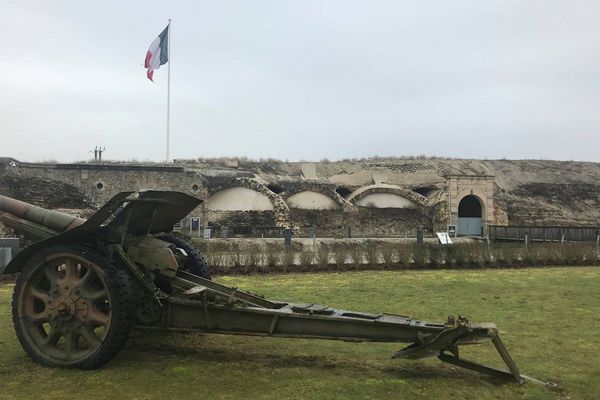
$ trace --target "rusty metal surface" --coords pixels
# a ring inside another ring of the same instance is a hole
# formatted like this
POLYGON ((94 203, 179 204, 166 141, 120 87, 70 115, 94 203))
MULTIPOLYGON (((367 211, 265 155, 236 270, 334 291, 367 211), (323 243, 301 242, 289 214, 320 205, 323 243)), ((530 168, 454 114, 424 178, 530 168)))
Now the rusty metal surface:
POLYGON ((10 214, 16 217, 21 218, 40 225, 59 233, 83 224, 86 220, 56 211, 49 210, 30 204, 5 196, 0 195, 0 210, 10 214))
POLYGON ((47 247, 67 243, 82 243, 90 239, 99 229, 102 225, 122 204, 125 199, 134 192, 123 192, 116 195, 98 211, 82 224, 63 232, 34 243, 21 251, 16 256, 1 273, 6 274, 14 273, 20 271, 24 263, 34 254, 38 251, 47 247))
POLYGON ((106 338, 111 320, 111 308, 108 302, 109 296, 100 267, 86 258, 70 253, 54 253, 30 272, 31 276, 19 292, 17 312, 22 337, 27 339, 33 351, 57 362, 85 360, 98 350, 106 338))
POLYGON ((5 226, 12 229, 16 234, 25 236, 28 240, 33 242, 45 239, 56 235, 58 232, 20 217, 15 216, 6 212, 0 212, 0 221, 5 226))

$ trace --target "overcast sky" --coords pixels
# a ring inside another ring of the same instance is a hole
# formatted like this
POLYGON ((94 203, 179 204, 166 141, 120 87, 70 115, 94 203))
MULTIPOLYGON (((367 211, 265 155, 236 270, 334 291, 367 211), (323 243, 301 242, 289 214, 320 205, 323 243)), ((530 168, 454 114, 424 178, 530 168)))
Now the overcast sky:
POLYGON ((31 161, 47 160, 72 161, 88 159, 95 144, 105 146, 107 159, 163 160, 165 156, 167 65, 155 72, 155 84, 147 80, 142 64, 148 46, 172 17, 171 48, 171 158, 230 156, 315 160, 373 156, 428 155, 469 158, 540 158, 600 161, 600 0, 474 1, 298 1, 45 1, 3 0, 0 18, 3 33, 0 37, 0 155, 31 161))

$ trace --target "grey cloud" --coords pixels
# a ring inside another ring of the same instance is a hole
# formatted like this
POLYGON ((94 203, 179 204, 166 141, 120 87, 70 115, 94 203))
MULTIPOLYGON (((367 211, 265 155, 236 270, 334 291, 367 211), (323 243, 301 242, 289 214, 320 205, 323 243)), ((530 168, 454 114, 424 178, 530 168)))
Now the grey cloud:
POLYGON ((108 158, 160 160, 164 157, 166 66, 155 72, 155 85, 146 80, 142 64, 147 47, 171 17, 172 21, 172 155, 176 158, 239 155, 288 159, 309 159, 421 154, 481 158, 545 158, 599 161, 600 97, 599 5, 594 1, 412 1, 270 1, 248 2, 129 2, 107 1, 100 4, 74 1, 38 2, 13 1, 5 4, 0 20, 7 34, 0 38, 0 47, 5 56, 0 65, 0 118, 3 122, 1 155, 30 160, 54 159, 65 161, 89 158, 88 150, 98 143, 106 146, 108 158))

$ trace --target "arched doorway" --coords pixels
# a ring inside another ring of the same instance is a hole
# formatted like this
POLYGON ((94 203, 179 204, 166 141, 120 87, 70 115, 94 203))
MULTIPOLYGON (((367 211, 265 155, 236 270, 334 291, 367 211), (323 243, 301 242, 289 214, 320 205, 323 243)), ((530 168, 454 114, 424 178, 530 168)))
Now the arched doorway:
POLYGON ((458 235, 479 236, 483 235, 482 224, 482 206, 480 201, 475 195, 466 195, 460 202, 458 208, 458 235))

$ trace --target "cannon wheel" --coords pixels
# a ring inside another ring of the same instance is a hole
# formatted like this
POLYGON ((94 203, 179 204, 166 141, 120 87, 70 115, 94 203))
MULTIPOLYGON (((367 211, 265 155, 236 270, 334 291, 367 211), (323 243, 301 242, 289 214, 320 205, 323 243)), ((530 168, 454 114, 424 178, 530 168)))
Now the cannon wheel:
POLYGON ((198 252, 195 247, 183 240, 173 235, 162 235, 157 238, 173 244, 177 247, 183 249, 188 255, 183 266, 183 270, 206 279, 211 280, 211 277, 208 265, 204 258, 198 252))
POLYGON ((76 245, 50 247, 39 252, 26 263, 16 282, 12 303, 13 321, 17 336, 23 348, 34 361, 46 366, 58 366, 91 369, 98 367, 113 358, 123 347, 129 335, 132 311, 130 279, 127 271, 116 268, 108 259, 85 247, 76 245))

